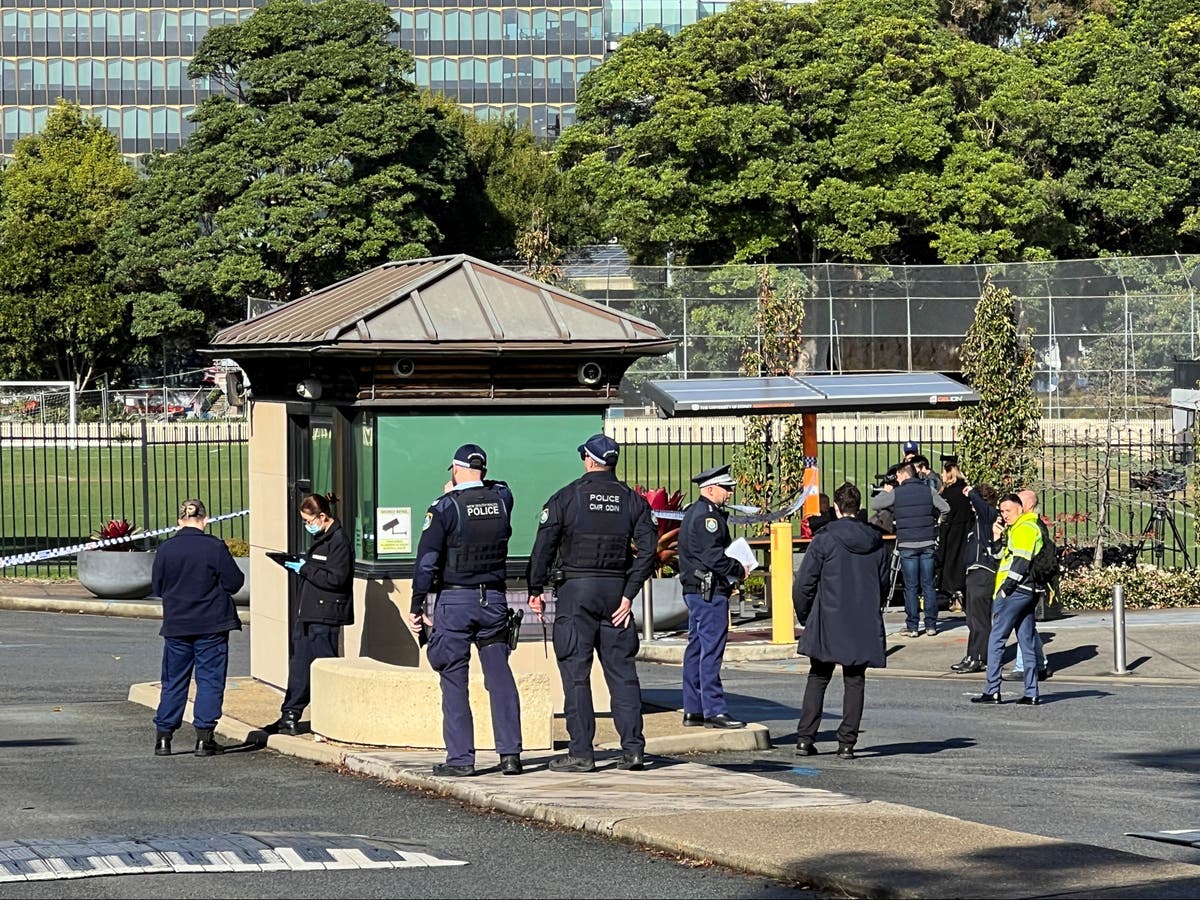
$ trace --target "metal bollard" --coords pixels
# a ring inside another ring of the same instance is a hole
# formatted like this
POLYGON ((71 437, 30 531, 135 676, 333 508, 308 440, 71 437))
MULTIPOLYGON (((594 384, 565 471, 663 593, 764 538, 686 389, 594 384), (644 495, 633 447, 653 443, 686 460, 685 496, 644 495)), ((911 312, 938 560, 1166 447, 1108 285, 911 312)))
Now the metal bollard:
POLYGON ((1124 675, 1129 674, 1126 657, 1125 622, 1125 600, 1123 584, 1114 584, 1112 596, 1113 600, 1113 631, 1114 665, 1113 675, 1124 675))
POLYGON ((646 641, 653 641, 653 605, 652 588, 653 578, 645 580, 642 590, 643 614, 642 639, 646 641))

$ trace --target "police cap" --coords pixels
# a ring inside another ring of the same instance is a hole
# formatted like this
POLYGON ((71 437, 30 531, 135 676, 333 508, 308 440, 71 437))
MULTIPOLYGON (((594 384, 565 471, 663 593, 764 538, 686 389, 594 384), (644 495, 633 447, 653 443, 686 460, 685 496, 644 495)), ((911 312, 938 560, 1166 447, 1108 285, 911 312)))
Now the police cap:
POLYGON ((916 454, 920 453, 918 441, 909 440, 903 443, 903 453, 908 454, 916 454))
POLYGON ((487 457, 485 451, 479 446, 475 444, 464 444, 455 451, 452 463, 447 470, 451 470, 456 467, 470 469, 485 470, 487 465, 487 457))
POLYGON ((736 487, 736 480, 730 473, 731 464, 725 464, 704 471, 695 476, 691 480, 702 488, 710 486, 720 486, 731 488, 736 487))
POLYGON ((611 468, 617 464, 620 450, 619 445, 616 441, 602 433, 591 436, 576 449, 582 458, 590 458, 598 464, 611 468))

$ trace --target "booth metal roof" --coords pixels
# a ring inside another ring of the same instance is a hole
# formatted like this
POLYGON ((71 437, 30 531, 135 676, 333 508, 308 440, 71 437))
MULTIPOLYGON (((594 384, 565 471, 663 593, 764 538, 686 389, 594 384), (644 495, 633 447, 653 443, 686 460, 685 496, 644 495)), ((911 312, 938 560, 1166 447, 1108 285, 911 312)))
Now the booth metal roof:
POLYGON ((285 350, 343 352, 449 350, 496 352, 502 349, 535 350, 569 348, 656 356, 670 351, 676 344, 652 323, 481 260, 463 255, 386 263, 218 332, 211 344, 216 352, 238 353, 285 350))
POLYGON ((688 415, 772 414, 950 408, 980 401, 978 396, 971 388, 939 373, 925 372, 884 373, 691 379, 648 381, 642 391, 668 417, 688 415))

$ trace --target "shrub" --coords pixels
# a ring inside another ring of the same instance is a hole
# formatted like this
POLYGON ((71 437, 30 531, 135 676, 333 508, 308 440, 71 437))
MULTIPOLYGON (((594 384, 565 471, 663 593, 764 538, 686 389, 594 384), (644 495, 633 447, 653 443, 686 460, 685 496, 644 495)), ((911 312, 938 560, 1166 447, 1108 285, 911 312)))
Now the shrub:
MULTIPOLYGON (((91 537, 97 540, 136 536, 137 532, 136 527, 124 519, 118 520, 113 519, 103 524, 91 537)), ((126 541, 121 543, 107 546, 100 548, 109 551, 130 551, 137 549, 132 541, 126 541)))
POLYGON ((241 538, 231 538, 224 539, 224 542, 230 551, 231 555, 235 557, 249 557, 249 543, 241 538))
POLYGON ((1132 567, 1110 566, 1099 569, 1084 569, 1062 574, 1059 595, 1064 609, 1085 610, 1109 609, 1112 605, 1112 589, 1116 583, 1124 584, 1126 609, 1148 609, 1200 605, 1200 571, 1161 569, 1145 566, 1132 567))

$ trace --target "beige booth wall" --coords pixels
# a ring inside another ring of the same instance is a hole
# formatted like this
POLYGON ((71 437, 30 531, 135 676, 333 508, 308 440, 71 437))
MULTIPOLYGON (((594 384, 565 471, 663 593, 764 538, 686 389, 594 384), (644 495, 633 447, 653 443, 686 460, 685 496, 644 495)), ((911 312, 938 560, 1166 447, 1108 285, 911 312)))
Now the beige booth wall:
POLYGON ((288 643, 287 571, 265 556, 265 550, 286 550, 288 545, 287 428, 286 405, 279 403, 250 403, 251 435, 248 454, 250 519, 249 530, 251 584, 250 611, 251 676, 275 686, 285 686, 287 681, 288 643))

